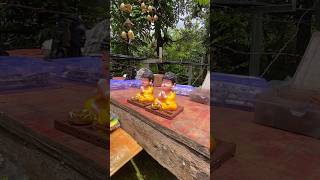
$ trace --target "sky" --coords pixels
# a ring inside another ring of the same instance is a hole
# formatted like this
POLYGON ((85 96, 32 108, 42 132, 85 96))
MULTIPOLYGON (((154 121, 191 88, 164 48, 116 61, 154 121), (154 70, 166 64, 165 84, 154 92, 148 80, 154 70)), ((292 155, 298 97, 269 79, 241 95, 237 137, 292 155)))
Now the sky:
MULTIPOLYGON (((187 16, 185 15, 180 15, 180 19, 178 22, 177 24, 177 28, 179 29, 183 29, 185 26, 184 25, 184 21, 182 20, 181 19, 183 19, 187 16)), ((197 20, 198 19, 194 19, 193 18, 192 23, 196 23, 198 21, 200 22, 200 27, 203 27, 204 26, 204 22, 200 20, 201 21, 197 20)))
POLYGON ((177 24, 177 28, 182 29, 184 28, 184 22, 180 20, 179 21, 177 24))
POLYGON ((181 20, 183 17, 183 19, 187 16, 185 15, 180 15, 180 18, 179 22, 177 24, 177 28, 182 29, 184 28, 184 22, 185 21, 181 20))

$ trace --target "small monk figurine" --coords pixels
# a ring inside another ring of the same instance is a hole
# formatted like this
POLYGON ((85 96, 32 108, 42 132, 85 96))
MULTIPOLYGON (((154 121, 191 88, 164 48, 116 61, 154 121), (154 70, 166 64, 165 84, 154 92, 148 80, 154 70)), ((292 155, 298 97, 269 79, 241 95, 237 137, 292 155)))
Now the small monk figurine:
POLYGON ((163 78, 163 81, 161 85, 161 89, 162 89, 158 96, 159 97, 155 99, 151 107, 153 108, 151 109, 158 109, 170 111, 175 111, 177 108, 177 104, 175 100, 176 94, 173 90, 174 86, 175 88, 177 78, 175 74, 171 72, 166 72, 163 78))
POLYGON ((154 100, 154 94, 153 96, 154 88, 153 86, 154 76, 151 70, 147 69, 142 75, 141 77, 142 79, 142 85, 139 93, 137 93, 135 97, 131 98, 132 100, 137 101, 144 103, 145 102, 152 103, 154 100))
POLYGON ((97 123, 101 126, 106 126, 107 121, 108 123, 109 113, 109 102, 108 98, 109 96, 109 92, 108 88, 109 84, 107 80, 105 79, 100 79, 98 83, 98 92, 96 96, 87 100, 85 103, 85 109, 89 110, 95 114, 97 115, 97 123))
POLYGON ((98 86, 98 91, 97 95, 91 98, 90 98, 85 102, 84 107, 85 108, 80 111, 74 111, 70 112, 70 115, 71 119, 70 120, 72 124, 79 125, 88 125, 93 123, 97 123, 98 126, 103 128, 107 126, 107 124, 109 116, 109 102, 108 98, 109 96, 108 85, 108 81, 104 79, 103 79, 99 81, 98 86))

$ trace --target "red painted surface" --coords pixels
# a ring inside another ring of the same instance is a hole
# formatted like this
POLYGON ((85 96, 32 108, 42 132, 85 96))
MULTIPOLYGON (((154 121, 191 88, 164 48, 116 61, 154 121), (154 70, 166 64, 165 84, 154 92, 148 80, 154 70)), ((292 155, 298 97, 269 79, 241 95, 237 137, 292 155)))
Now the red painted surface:
POLYGON ((56 142, 61 144, 70 149, 99 164, 103 169, 107 169, 107 150, 91 144, 64 133, 54 128, 54 120, 59 119, 66 119, 70 110, 82 108, 84 101, 95 94, 95 89, 96 88, 78 84, 64 83, 63 88, 57 89, 49 89, 42 90, 38 88, 31 91, 24 92, 24 91, 7 94, 0 94, 0 110, 19 121, 26 127, 31 129, 36 132, 47 137, 56 142))
MULTIPOLYGON (((132 109, 148 118, 151 121, 153 121, 164 127, 169 129, 189 139, 189 140, 199 144, 209 149, 210 145, 210 106, 197 103, 189 100, 189 97, 181 96, 177 96, 177 103, 184 107, 184 111, 171 120, 168 120, 161 117, 148 112, 143 109, 128 103, 127 99, 134 96, 139 90, 138 89, 130 88, 132 89, 111 91, 110 95, 112 99, 132 109)), ((155 93, 157 95, 157 89, 155 93)))
POLYGON ((297 134, 257 124, 253 122, 254 118, 254 113, 231 109, 218 107, 213 107, 213 112, 214 120, 213 124, 215 136, 219 139, 235 143, 237 146, 236 155, 231 159, 225 163, 218 169, 214 171, 213 178, 217 180, 224 179, 231 180, 246 179, 244 180, 270 179, 307 180, 315 180, 320 179, 320 140, 297 134))

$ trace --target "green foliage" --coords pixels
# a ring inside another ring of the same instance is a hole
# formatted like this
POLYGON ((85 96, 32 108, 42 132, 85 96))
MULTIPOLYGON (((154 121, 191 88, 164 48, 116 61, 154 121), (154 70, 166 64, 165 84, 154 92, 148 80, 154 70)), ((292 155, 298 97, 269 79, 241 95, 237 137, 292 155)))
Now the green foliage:
POLYGON ((65 16, 64 13, 80 14, 87 28, 91 28, 96 23, 102 20, 106 17, 105 12, 106 8, 106 3, 102 4, 96 1, 92 2, 91 0, 81 0, 79 5, 75 5, 73 0, 46 0, 42 1, 38 0, 31 1, 17 0, 14 5, 24 6, 26 7, 9 6, 9 1, 4 1, 4 3, 8 3, 8 5, 2 5, 0 9, 0 46, 6 49, 29 48, 39 47, 43 41, 51 38, 55 30, 56 23, 58 22, 61 17, 65 16), (35 8, 43 8, 46 10, 33 9, 35 8), (51 12, 49 11, 57 11, 61 14, 51 12))
MULTIPOLYGON (((247 14, 244 9, 226 9, 222 10, 215 10, 213 14, 212 23, 214 27, 212 31, 214 52, 214 71, 226 73, 248 75, 249 73, 250 48, 251 22, 250 23, 251 16, 248 12, 247 14)), ((290 38, 295 35, 297 28, 294 22, 297 21, 292 15, 281 15, 274 16, 266 14, 263 18, 263 30, 264 34, 263 41, 263 50, 264 52, 261 57, 261 72, 265 69, 279 51, 290 38)), ((288 55, 286 54, 296 54, 296 41, 292 41, 282 53, 284 53, 272 66, 270 70, 266 75, 265 78, 270 79, 283 79, 287 76, 292 76, 301 57, 288 55)))
MULTIPOLYGON (((153 158, 144 151, 142 151, 133 158, 135 162, 136 166, 140 167, 139 168, 140 173, 142 174, 144 179, 149 180, 175 180, 177 179, 172 173, 162 166, 153 158)), ((136 171, 134 165, 131 163, 127 163, 109 179, 114 180, 139 180, 136 175, 136 171)))
POLYGON ((176 29, 172 30, 171 35, 174 42, 170 44, 165 46, 164 51, 164 58, 170 60, 187 61, 185 60, 198 62, 206 53, 206 48, 205 43, 204 45, 207 36, 206 29, 202 28, 199 27, 199 23, 195 25, 190 28, 186 29, 176 29))
MULTIPOLYGON (((150 24, 147 19, 147 14, 142 14, 140 7, 140 3, 135 0, 113 0, 111 4, 112 40, 111 45, 113 53, 126 54, 141 54, 140 51, 150 44, 155 42, 153 41, 155 27, 150 24), (128 17, 134 25, 132 28, 136 38, 132 42, 129 47, 127 47, 126 42, 120 37, 121 31, 129 31, 122 25, 128 17), (133 10, 130 14, 125 12, 120 11, 119 7, 121 3, 129 3, 133 6, 133 10), (129 48, 130 51, 126 50, 129 48)), ((183 10, 185 7, 183 0, 170 0, 166 1, 159 1, 157 7, 160 9, 157 14, 159 18, 155 25, 159 27, 166 37, 167 34, 167 29, 175 26, 179 19, 179 15, 184 12, 183 10)), ((155 4, 149 3, 147 1, 146 5, 156 6, 155 4)), ((153 56, 153 53, 149 54, 149 55, 153 56)))
MULTIPOLYGON (((272 52, 277 53, 291 37, 296 33, 297 27, 292 23, 288 22, 284 23, 286 21, 291 17, 286 15, 284 16, 278 16, 276 22, 268 21, 264 22, 264 43, 265 41, 264 50, 267 52, 272 52)), ((282 80, 289 76, 293 76, 296 69, 298 63, 301 57, 297 56, 281 55, 277 62, 273 64, 270 70, 265 77, 268 79, 273 79, 282 80)), ((276 55, 262 55, 262 63, 261 67, 264 69, 273 59, 276 55)), ((296 41, 294 41, 289 44, 285 51, 281 53, 296 54, 296 41)))
MULTIPOLYGON (((164 59, 171 61, 187 61, 197 63, 203 63, 202 61, 206 56, 207 49, 205 44, 208 36, 205 27, 199 27, 199 23, 189 28, 181 29, 174 29, 170 31, 170 35, 174 41, 172 43, 168 44, 164 47, 164 59)), ((178 82, 182 84, 186 84, 188 80, 188 66, 182 66, 178 64, 173 65, 171 64, 164 67, 165 71, 170 71, 176 73, 178 76, 178 82)), ((193 79, 193 85, 198 86, 202 84, 203 78, 206 72, 201 70, 203 70, 201 66, 194 66, 193 73, 193 77, 198 79, 193 79)))
POLYGON ((195 0, 199 3, 198 4, 203 6, 204 5, 209 5, 210 1, 211 0, 195 0))
MULTIPOLYGON (((207 1, 201 1, 200 3, 196 0, 191 1, 177 0, 158 1, 151 5, 161 8, 158 13, 159 19, 154 26, 151 26, 147 20, 145 14, 141 14, 140 5, 136 0, 113 0, 111 8, 112 36, 111 45, 113 53, 126 54, 143 57, 152 58, 157 58, 157 44, 159 40, 159 34, 157 34, 157 27, 159 28, 164 41, 163 50, 164 59, 172 61, 191 61, 200 62, 205 56, 207 51, 206 46, 208 35, 208 21, 209 17, 208 13, 209 5, 207 1), (136 37, 128 47, 125 42, 120 36, 121 32, 127 30, 123 26, 123 24, 128 17, 134 25, 132 29, 136 37), (133 12, 130 14, 121 12, 119 9, 121 2, 133 4, 133 12), (185 22, 185 29, 177 29, 176 26, 182 15, 186 15, 185 22), (195 18, 201 19, 205 21, 205 26, 200 28, 200 24, 192 25, 191 21, 195 18)), ((179 77, 178 82, 181 83, 186 83, 188 76, 188 68, 182 65, 165 65, 163 68, 167 71, 171 71, 177 73, 179 77)), ((197 77, 203 72, 198 69, 194 69, 194 77, 197 77)), ((158 69, 155 65, 151 67, 154 73, 158 73, 158 69)), ((201 76, 195 83, 196 84, 203 80, 201 76)), ((125 70, 122 69, 122 72, 115 72, 115 74, 123 74, 125 70)))
POLYGON ((212 34, 213 38, 213 45, 215 49, 214 56, 215 63, 213 67, 215 71, 227 73, 243 74, 248 72, 248 62, 249 54, 242 54, 233 52, 232 49, 245 52, 249 52, 249 38, 250 40, 249 28, 248 15, 244 14, 234 11, 224 11, 216 10, 213 14, 212 23, 214 27, 212 34))

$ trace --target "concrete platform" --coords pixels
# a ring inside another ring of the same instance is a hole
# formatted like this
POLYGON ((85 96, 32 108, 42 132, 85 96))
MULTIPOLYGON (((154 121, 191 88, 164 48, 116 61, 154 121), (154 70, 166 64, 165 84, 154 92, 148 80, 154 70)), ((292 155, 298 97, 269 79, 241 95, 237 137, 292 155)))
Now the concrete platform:
POLYGON ((236 153, 234 157, 225 163, 218 169, 214 173, 211 179, 218 180, 236 180, 240 179, 251 180, 280 180, 315 180, 320 179, 320 140, 264 126, 253 123, 254 115, 255 113, 217 107, 213 107, 214 123, 214 131, 216 136, 223 140, 236 143, 237 147, 236 153))

